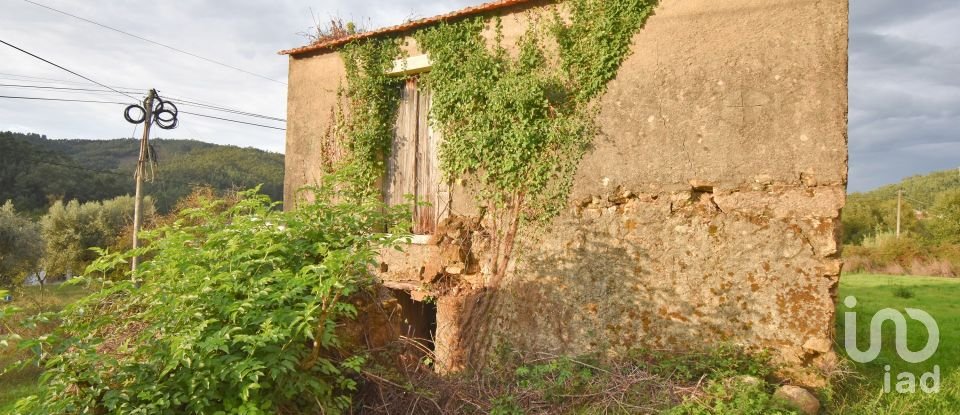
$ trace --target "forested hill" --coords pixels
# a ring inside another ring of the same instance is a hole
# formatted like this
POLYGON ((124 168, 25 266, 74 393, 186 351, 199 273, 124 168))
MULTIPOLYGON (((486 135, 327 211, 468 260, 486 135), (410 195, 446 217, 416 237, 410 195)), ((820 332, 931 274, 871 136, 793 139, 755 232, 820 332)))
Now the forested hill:
MULTIPOLYGON (((0 205, 6 200, 13 200, 17 210, 41 213, 56 199, 85 201, 102 200, 133 193, 134 187, 133 173, 139 152, 139 139, 89 140, 51 140, 42 135, 0 132, 0 205)), ((192 140, 152 139, 151 143, 155 151, 158 168, 153 170, 154 182, 145 184, 145 193, 153 197, 160 212, 167 212, 178 199, 188 194, 194 185, 207 185, 220 190, 252 187, 262 183, 262 191, 275 200, 282 199, 284 155, 251 148, 218 145, 192 140)))
POLYGON ((936 202, 937 195, 945 191, 960 189, 960 171, 952 169, 923 175, 916 175, 904 179, 899 183, 891 184, 880 187, 871 191, 854 193, 850 194, 850 199, 857 201, 872 199, 896 200, 898 189, 903 189, 903 194, 921 206, 928 206, 936 202))
POLYGON ((933 173, 908 177, 899 183, 887 185, 868 192, 860 192, 850 194, 843 212, 844 243, 860 243, 867 237, 884 232, 891 232, 895 229, 898 191, 902 189, 902 212, 908 212, 901 217, 903 231, 928 239, 937 235, 939 229, 948 234, 952 228, 945 228, 936 222, 957 222, 960 218, 954 216, 960 211, 957 204, 960 199, 960 171, 953 169, 933 173))

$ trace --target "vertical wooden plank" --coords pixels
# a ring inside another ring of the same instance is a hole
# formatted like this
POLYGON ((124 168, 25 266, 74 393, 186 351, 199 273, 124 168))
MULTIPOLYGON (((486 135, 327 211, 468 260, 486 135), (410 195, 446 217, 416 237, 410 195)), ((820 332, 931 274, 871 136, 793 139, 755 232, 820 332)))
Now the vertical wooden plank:
POLYGON ((432 234, 436 229, 438 222, 448 215, 450 202, 449 189, 442 180, 439 165, 438 154, 441 136, 430 125, 429 118, 431 95, 429 90, 419 88, 416 78, 407 80, 402 90, 395 133, 390 156, 387 162, 387 173, 384 183, 385 202, 389 205, 406 204, 408 195, 413 196, 417 202, 426 202, 429 206, 414 206, 412 210, 413 234, 432 234))
POLYGON ((405 195, 415 195, 416 191, 415 182, 415 175, 417 128, 417 88, 416 81, 411 79, 406 82, 402 89, 394 138, 391 149, 391 154, 387 161, 387 173, 384 182, 384 190, 385 202, 390 206, 403 204, 407 201, 405 195))
POLYGON ((430 205, 418 207, 415 217, 416 228, 415 232, 421 234, 431 234, 435 232, 438 223, 447 208, 449 193, 441 184, 442 181, 438 158, 439 138, 429 123, 429 115, 431 103, 431 94, 429 90, 422 87, 419 91, 418 120, 417 171, 417 194, 420 201, 428 203, 430 205))
POLYGON ((436 222, 438 224, 450 215, 451 209, 451 195, 449 183, 443 179, 443 175, 439 163, 439 148, 442 141, 442 135, 437 131, 431 129, 432 155, 436 167, 435 171, 436 183, 436 200, 435 207, 436 222))
POLYGON ((420 88, 418 92, 417 135, 416 168, 416 179, 417 199, 418 203, 428 203, 430 206, 417 206, 415 210, 414 223, 414 233, 419 234, 429 234, 433 232, 435 227, 434 216, 432 212, 435 196, 432 184, 434 182, 431 176, 430 142, 429 138, 428 123, 430 92, 424 88, 420 88))
MULTIPOLYGON (((439 130, 434 128, 432 124, 428 122, 429 152, 432 169, 430 174, 434 181, 435 191, 434 214, 435 220, 435 224, 439 224, 444 219, 450 215, 451 203, 450 187, 445 179, 444 180, 439 159, 439 153, 443 138, 439 130)), ((428 100, 428 105, 432 105, 432 101, 428 100)))

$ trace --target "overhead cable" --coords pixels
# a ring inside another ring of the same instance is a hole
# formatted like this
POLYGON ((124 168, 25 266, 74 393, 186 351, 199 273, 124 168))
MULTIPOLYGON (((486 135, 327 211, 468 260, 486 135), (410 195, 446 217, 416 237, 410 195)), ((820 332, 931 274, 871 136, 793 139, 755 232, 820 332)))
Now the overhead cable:
MULTIPOLYGON (((124 102, 102 101, 55 98, 35 97, 17 96, 10 96, 0 95, 0 99, 12 99, 35 100, 47 101, 70 102, 110 104, 127 105, 129 104, 124 102)), ((196 113, 184 111, 178 111, 182 114, 186 114, 229 122, 254 126, 278 130, 287 130, 284 128, 278 127, 255 123, 248 122, 226 118, 218 117, 210 115, 196 113)))
POLYGON ((195 113, 184 111, 180 111, 180 113, 185 114, 208 118, 221 120, 230 122, 243 124, 255 126, 272 129, 281 130, 287 130, 284 128, 271 126, 260 124, 230 119, 224 118, 208 115, 195 113))
POLYGON ((29 0, 23 0, 28 3, 80 20, 100 27, 159 46, 166 48, 170 50, 212 63, 221 66, 235 70, 273 82, 285 85, 287 83, 262 75, 234 66, 211 59, 146 38, 82 17, 33 1, 29 0))
MULTIPOLYGON (((286 122, 286 119, 254 113, 231 108, 171 97, 169 98, 188 106, 195 106, 211 110, 225 112, 240 115, 271 120, 281 122, 286 122)), ((0 83, 0 87, 18 88, 41 89, 68 92, 113 92, 109 90, 86 88, 60 87, 41 85, 7 84, 0 83)), ((127 91, 133 93, 137 93, 140 91, 127 91)))
POLYGON ((18 47, 0 39, 0 43, 2 43, 21 52, 74 75, 113 91, 139 102, 139 99, 113 88, 78 73, 48 60, 35 54, 18 47))

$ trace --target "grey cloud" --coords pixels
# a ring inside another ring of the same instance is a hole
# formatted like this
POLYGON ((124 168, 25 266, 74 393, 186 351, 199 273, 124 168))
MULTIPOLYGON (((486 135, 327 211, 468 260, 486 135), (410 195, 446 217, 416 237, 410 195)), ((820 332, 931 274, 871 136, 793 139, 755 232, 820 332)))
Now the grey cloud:
POLYGON ((858 69, 868 69, 872 67, 909 62, 919 63, 931 58, 935 58, 938 54, 943 52, 943 48, 933 45, 900 37, 869 32, 853 32, 850 36, 850 43, 856 47, 850 48, 850 59, 858 62, 858 69))
POLYGON ((913 1, 897 0, 850 0, 850 16, 851 26, 857 30, 873 30, 880 29, 906 22, 913 21, 936 14, 957 6, 956 0, 917 0, 913 1))
POLYGON ((851 0, 850 69, 849 80, 850 116, 849 120, 850 166, 849 190, 862 191, 912 175, 960 166, 960 79, 960 55, 957 51, 960 46, 960 3, 952 1, 851 0))

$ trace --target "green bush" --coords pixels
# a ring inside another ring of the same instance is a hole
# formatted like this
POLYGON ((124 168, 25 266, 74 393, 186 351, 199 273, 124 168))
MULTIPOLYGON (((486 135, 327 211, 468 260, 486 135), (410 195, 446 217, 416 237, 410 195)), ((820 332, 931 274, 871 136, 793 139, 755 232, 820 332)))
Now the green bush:
POLYGON ((750 353, 735 345, 729 344, 720 344, 715 346, 692 350, 682 353, 659 351, 640 350, 632 351, 638 358, 657 362, 653 368, 653 372, 687 382, 696 382, 702 379, 721 379, 741 375, 748 375, 763 378, 773 374, 774 368, 766 352, 750 353))
POLYGON ((899 285, 894 289, 893 294, 894 296, 899 298, 908 299, 913 298, 915 295, 913 291, 907 288, 902 285, 899 285))
POLYGON ((85 280, 102 288, 98 292, 63 311, 63 326, 49 340, 23 342, 23 347, 42 347, 54 352, 42 357, 46 369, 38 395, 19 401, 18 412, 27 414, 78 413, 144 414, 321 412, 338 414, 349 408, 351 394, 356 386, 351 373, 359 369, 363 359, 338 351, 337 323, 353 317, 357 310, 344 299, 370 283, 369 270, 380 247, 395 246, 400 237, 378 232, 404 213, 375 203, 350 203, 350 198, 326 188, 313 190, 315 202, 292 212, 279 212, 267 197, 246 191, 236 205, 225 209, 212 199, 201 208, 184 210, 176 222, 145 234, 148 245, 136 252, 104 253, 87 269, 85 280), (113 282, 94 278, 122 266, 135 254, 151 258, 140 266, 134 281, 113 282))
POLYGON ((700 397, 689 399, 682 404, 667 411, 671 415, 780 415, 797 414, 795 410, 790 409, 785 403, 779 401, 772 396, 772 387, 764 381, 746 382, 736 379, 731 379, 726 382, 713 382, 705 390, 706 394, 700 397))
POLYGON ((960 246, 946 243, 938 245, 931 245, 909 235, 903 235, 898 239, 893 233, 880 233, 875 236, 865 239, 862 245, 847 245, 843 247, 844 270, 849 273, 874 273, 900 275, 912 274, 917 275, 945 276, 949 277, 956 276, 960 269, 960 246))

